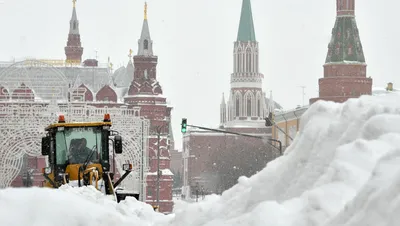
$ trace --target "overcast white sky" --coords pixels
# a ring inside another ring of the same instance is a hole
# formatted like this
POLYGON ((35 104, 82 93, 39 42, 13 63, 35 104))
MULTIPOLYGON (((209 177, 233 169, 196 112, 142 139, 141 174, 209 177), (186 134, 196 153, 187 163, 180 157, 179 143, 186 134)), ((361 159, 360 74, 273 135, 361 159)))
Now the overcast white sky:
MULTIPOLYGON (((219 107, 223 91, 228 94, 230 86, 230 73, 232 73, 232 61, 233 43, 236 38, 240 16, 241 0, 148 0, 148 17, 155 54, 159 56, 158 78, 168 99, 174 107, 173 114, 173 125, 177 148, 181 149, 180 121, 183 116, 189 119, 187 123, 215 127, 219 122, 219 107)), ((263 87, 265 92, 273 91, 274 99, 286 109, 290 109, 302 104, 302 90, 299 86, 306 86, 305 105, 310 97, 318 96, 318 78, 323 76, 323 65, 335 18, 336 0, 288 0, 284 1, 262 0, 252 0, 253 15, 256 31, 256 37, 260 44, 260 70, 265 76, 263 87)), ((40 58, 65 59, 64 48, 66 44, 72 8, 72 0, 4 0, 0 7, 0 61, 29 56, 40 58)), ((81 39, 84 47, 84 59, 94 57, 97 48, 99 60, 105 62, 109 55, 116 68, 128 62, 128 52, 131 47, 137 53, 137 41, 140 35, 143 18, 143 0, 77 0, 77 11, 80 22, 81 39)), ((366 75, 372 77, 374 86, 384 87, 387 82, 393 82, 395 87, 400 86, 400 78, 398 74, 400 29, 398 25, 400 2, 395 0, 376 1, 358 0, 356 4, 356 18, 368 66, 366 75)))

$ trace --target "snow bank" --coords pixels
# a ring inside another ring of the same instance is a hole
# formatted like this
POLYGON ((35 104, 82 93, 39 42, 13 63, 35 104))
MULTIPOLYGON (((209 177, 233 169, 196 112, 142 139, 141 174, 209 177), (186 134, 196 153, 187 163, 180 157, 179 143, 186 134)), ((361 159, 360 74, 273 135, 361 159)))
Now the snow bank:
POLYGON ((140 225, 143 226, 152 225, 158 221, 167 218, 163 214, 154 212, 151 206, 129 197, 125 200, 119 203, 112 200, 112 196, 106 196, 92 187, 87 187, 73 188, 68 186, 64 186, 59 189, 37 188, 9 188, 0 190, 0 225, 27 226, 55 226, 109 226, 113 225, 124 226, 140 225))
POLYGON ((327 102, 318 102, 312 105, 302 117, 300 130, 294 141, 283 156, 269 163, 265 169, 250 178, 241 177, 235 186, 220 196, 214 196, 203 202, 177 206, 176 217, 170 221, 168 225, 215 226, 312 226, 316 225, 341 226, 369 225, 380 226, 398 225, 400 221, 400 197, 398 190, 400 182, 400 95, 390 94, 385 96, 364 96, 358 99, 352 99, 343 104, 338 104, 327 102))

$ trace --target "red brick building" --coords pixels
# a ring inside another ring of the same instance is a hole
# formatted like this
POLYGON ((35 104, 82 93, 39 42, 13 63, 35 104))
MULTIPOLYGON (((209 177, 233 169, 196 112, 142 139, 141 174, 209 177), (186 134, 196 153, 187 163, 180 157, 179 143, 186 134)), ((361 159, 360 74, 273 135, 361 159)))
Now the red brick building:
POLYGON ((336 21, 333 29, 332 30, 332 37, 328 47, 328 51, 324 67, 324 77, 319 79, 319 97, 310 99, 310 105, 318 100, 322 100, 338 102, 344 102, 350 98, 356 98, 362 95, 372 95, 372 81, 371 77, 367 77, 366 67, 367 67, 359 34, 355 18, 355 0, 337 0, 337 12, 336 21))
POLYGON ((173 175, 170 169, 170 154, 169 152, 171 143, 170 124, 172 107, 167 106, 166 98, 163 94, 162 88, 157 79, 157 67, 158 57, 153 52, 153 41, 150 36, 150 32, 148 24, 147 16, 145 15, 140 39, 138 41, 138 53, 133 57, 134 67, 134 75, 127 94, 124 98, 124 102, 128 104, 141 107, 140 114, 150 120, 151 124, 149 143, 150 172, 148 176, 148 182, 146 202, 157 205, 157 175, 158 161, 161 161, 159 167, 161 172, 159 196, 160 208, 160 212, 172 212, 173 205, 172 198, 172 193, 173 175), (158 160, 157 156, 158 150, 160 154, 160 160, 158 160), (159 133, 160 140, 159 141, 157 133, 159 133), (157 132, 157 126, 159 129, 157 132))
MULTIPOLYGON (((170 127, 172 107, 168 105, 161 86, 157 80, 157 65, 158 57, 153 54, 153 43, 150 34, 146 12, 143 24, 141 36, 138 42, 138 52, 133 58, 133 64, 131 57, 126 69, 121 69, 117 77, 113 74, 109 63, 105 66, 101 66, 96 59, 89 59, 82 62, 83 47, 81 45, 81 39, 79 31, 79 24, 75 4, 74 5, 70 25, 67 44, 64 50, 66 55, 66 62, 51 61, 48 69, 31 67, 30 74, 40 70, 41 77, 51 76, 55 73, 61 73, 68 81, 70 87, 63 87, 71 90, 65 98, 59 98, 59 103, 73 102, 78 103, 83 103, 98 107, 106 107, 111 108, 123 106, 127 108, 140 107, 140 115, 150 120, 151 126, 149 140, 149 161, 150 171, 147 176, 147 193, 145 199, 147 203, 156 204, 156 188, 158 160, 157 155, 158 147, 160 147, 160 169, 161 173, 160 182, 160 212, 171 212, 173 207, 172 194, 173 175, 170 169, 170 147, 173 143, 172 131, 170 127), (155 127, 160 127, 160 143, 159 146, 155 127)), ((0 81, 0 106, 6 106, 17 103, 35 105, 46 105, 45 98, 40 96, 32 89, 23 83, 16 89, 11 89, 0 81)), ((27 171, 31 175, 30 186, 42 186, 43 178, 40 172, 45 166, 45 159, 41 157, 26 157, 24 167, 11 185, 17 187, 26 186, 27 171)), ((0 67, 0 75, 21 70, 17 67, 9 70, 11 64, 3 63, 0 67)))

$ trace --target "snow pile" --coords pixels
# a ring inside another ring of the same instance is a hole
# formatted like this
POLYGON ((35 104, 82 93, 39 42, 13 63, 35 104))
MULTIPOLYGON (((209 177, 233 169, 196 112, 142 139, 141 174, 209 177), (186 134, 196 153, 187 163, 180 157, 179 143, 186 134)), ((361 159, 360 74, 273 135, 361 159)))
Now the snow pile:
POLYGON ((156 222, 168 218, 160 213, 154 212, 151 206, 138 201, 134 198, 129 197, 125 200, 118 203, 114 202, 111 196, 107 196, 97 190, 93 187, 87 187, 73 188, 68 186, 64 186, 59 189, 37 188, 9 188, 0 190, 0 225, 26 226, 30 225, 45 226, 83 226, 108 226, 112 225, 125 226, 139 225, 148 226, 152 225, 156 222))
POLYGON ((329 102, 318 102, 312 105, 302 117, 300 130, 293 143, 287 150, 285 155, 268 164, 266 168, 251 178, 241 177, 237 185, 219 196, 213 196, 204 202, 177 206, 176 217, 170 221, 168 225, 215 226, 301 226, 362 226, 366 225, 383 226, 397 226, 400 221, 400 196, 398 191, 400 186, 400 95, 390 94, 385 96, 364 96, 358 99, 352 99, 343 104, 337 104, 329 102))

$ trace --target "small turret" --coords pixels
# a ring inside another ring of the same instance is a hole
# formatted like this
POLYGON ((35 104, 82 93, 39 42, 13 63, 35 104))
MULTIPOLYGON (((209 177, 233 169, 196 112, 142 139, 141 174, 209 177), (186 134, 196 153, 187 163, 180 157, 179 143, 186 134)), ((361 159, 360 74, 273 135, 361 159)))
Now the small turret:
POLYGON ((224 92, 222 95, 222 101, 220 105, 220 123, 222 124, 226 122, 227 112, 227 108, 226 103, 224 97, 224 92))
POLYGON ((67 46, 65 47, 66 61, 67 64, 80 64, 82 61, 83 48, 81 45, 80 35, 79 30, 79 22, 77 18, 76 7, 76 0, 73 0, 73 9, 72 16, 70 22, 70 27, 68 37, 67 46))
POLYGON ((389 91, 393 91, 393 83, 391 82, 390 81, 387 85, 387 86, 386 90, 389 91))

